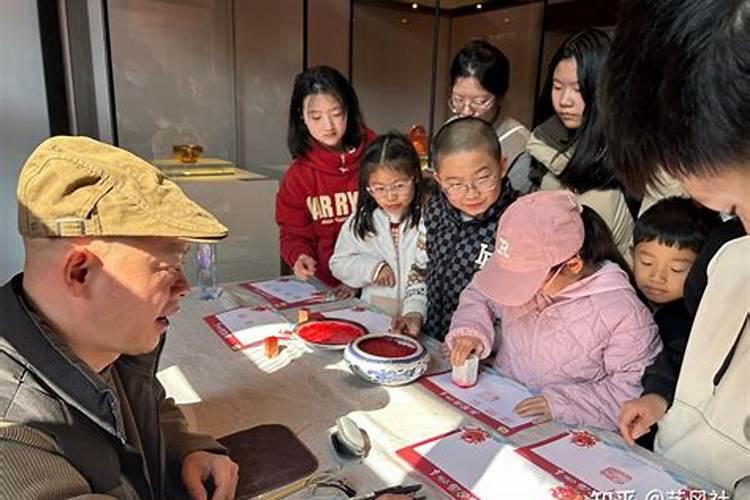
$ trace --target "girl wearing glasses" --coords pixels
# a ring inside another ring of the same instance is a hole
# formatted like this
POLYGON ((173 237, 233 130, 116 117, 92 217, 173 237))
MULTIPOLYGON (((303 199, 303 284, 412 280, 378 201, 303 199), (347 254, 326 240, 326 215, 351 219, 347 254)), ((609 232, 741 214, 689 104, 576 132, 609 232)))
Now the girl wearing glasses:
POLYGON ((474 40, 465 45, 455 56, 450 67, 451 85, 451 93, 448 103, 449 108, 455 117, 473 116, 482 119, 494 128, 500 142, 508 170, 507 174, 513 187, 522 192, 528 192, 532 185, 529 180, 530 157, 523 154, 529 137, 529 130, 517 120, 503 113, 503 104, 509 85, 510 68, 508 59, 501 50, 483 40, 474 40))
POLYGON ((616 178, 614 169, 610 161, 604 137, 603 121, 597 105, 597 88, 611 44, 609 37, 602 30, 588 29, 571 37, 564 42, 553 57, 548 72, 548 77, 538 109, 539 117, 544 121, 534 129, 527 145, 527 151, 534 159, 532 166, 532 180, 542 191, 566 188, 576 193, 578 202, 590 207, 602 217, 610 229, 618 248, 629 262, 631 258, 630 248, 634 223, 627 200, 616 178))
POLYGON ((591 208, 579 206, 573 193, 565 190, 532 193, 518 199, 500 218, 494 253, 483 269, 476 273, 470 285, 463 291, 446 340, 451 352, 451 364, 461 366, 472 352, 485 359, 491 355, 495 337, 494 323, 497 317, 502 321, 501 342, 493 364, 502 374, 538 391, 539 395, 519 402, 515 409, 517 414, 542 422, 553 418, 570 425, 589 425, 616 431, 621 404, 642 393, 641 376, 662 346, 650 311, 638 298, 626 265, 614 244, 606 224, 591 208))
MULTIPOLYGON (((338 233, 343 223, 354 211, 356 204, 359 163, 365 148, 376 135, 365 127, 356 94, 347 80, 335 69, 325 66, 315 66, 307 69, 296 77, 289 110, 288 147, 294 160, 284 175, 276 200, 276 221, 280 229, 280 243, 282 256, 298 278, 307 279, 314 276, 330 286, 336 286, 340 283, 331 273, 328 262, 332 254, 338 233)), ((346 287, 340 287, 335 291, 342 297, 353 293, 346 287)))
POLYGON ((343 283, 353 288, 362 288, 362 299, 379 307, 395 317, 400 314, 400 305, 406 286, 406 277, 415 259, 419 220, 421 215, 422 179, 419 157, 408 139, 402 134, 392 132, 378 137, 364 152, 359 173, 359 192, 356 212, 345 223, 338 237, 333 256, 329 263, 333 275, 343 283))

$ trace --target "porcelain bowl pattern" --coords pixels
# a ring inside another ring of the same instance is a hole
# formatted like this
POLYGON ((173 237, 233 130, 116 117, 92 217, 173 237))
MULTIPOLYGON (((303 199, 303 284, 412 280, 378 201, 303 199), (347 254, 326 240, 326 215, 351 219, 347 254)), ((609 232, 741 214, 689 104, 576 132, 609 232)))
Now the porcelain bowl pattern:
POLYGON ((403 335, 388 333, 377 333, 363 336, 348 344, 344 353, 344 359, 352 372, 373 383, 388 386, 396 386, 410 383, 419 378, 427 370, 429 363, 429 354, 422 344, 413 338, 403 335), (386 337, 415 348, 414 352, 402 357, 387 357, 375 355, 362 350, 360 346, 363 342, 380 337, 386 337))

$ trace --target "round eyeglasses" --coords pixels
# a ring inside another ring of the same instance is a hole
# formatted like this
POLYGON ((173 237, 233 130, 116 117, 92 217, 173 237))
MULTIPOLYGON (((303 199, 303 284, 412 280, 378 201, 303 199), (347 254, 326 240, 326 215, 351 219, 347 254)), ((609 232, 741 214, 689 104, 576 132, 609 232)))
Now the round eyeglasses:
POLYGON ((498 174, 487 174, 467 183, 457 182, 452 182, 441 184, 442 188, 449 197, 456 198, 465 196, 472 190, 474 190, 481 193, 490 191, 497 187, 497 183, 499 176, 498 174))
POLYGON ((456 94, 452 94, 449 98, 448 103, 449 109, 455 114, 460 115, 468 106, 469 113, 475 116, 481 114, 492 106, 495 101, 495 97, 493 96, 477 98, 469 98, 456 94))
POLYGON ((375 198, 382 198, 387 196, 392 193, 398 196, 404 195, 409 193, 412 187, 413 182, 410 180, 395 183, 387 186, 385 185, 372 185, 367 187, 367 191, 375 198))

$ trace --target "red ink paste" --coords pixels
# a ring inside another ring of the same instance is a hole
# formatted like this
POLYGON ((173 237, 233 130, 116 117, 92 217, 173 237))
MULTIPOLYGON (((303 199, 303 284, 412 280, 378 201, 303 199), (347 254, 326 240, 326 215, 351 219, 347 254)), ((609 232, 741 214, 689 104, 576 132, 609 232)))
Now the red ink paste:
POLYGON ((361 350, 369 354, 381 357, 390 358, 396 358, 405 357, 414 354, 418 348, 400 340, 387 337, 378 337, 376 338, 368 339, 361 341, 358 345, 361 350))
POLYGON ((360 327, 354 324, 335 320, 321 320, 307 323, 299 327, 297 333, 304 340, 313 343, 329 345, 344 345, 353 340, 364 335, 366 332, 360 327))

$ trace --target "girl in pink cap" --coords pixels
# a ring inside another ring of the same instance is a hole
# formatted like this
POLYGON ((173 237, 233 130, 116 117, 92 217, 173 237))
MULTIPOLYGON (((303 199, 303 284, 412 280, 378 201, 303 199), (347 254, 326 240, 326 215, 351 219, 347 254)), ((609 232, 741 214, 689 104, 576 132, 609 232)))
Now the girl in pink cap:
POLYGON ((496 319, 502 319, 501 342, 493 363, 500 373, 538 391, 539 395, 520 402, 515 411, 522 416, 536 416, 538 422, 554 419, 572 425, 589 425, 616 431, 621 404, 641 394, 641 375, 662 347, 650 311, 637 297, 627 265, 618 251, 604 221, 590 208, 580 208, 573 194, 567 191, 542 191, 520 198, 501 216, 493 256, 462 293, 446 341, 451 352, 451 364, 460 366, 472 352, 485 359, 491 354, 495 333, 493 326, 496 319))

